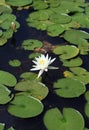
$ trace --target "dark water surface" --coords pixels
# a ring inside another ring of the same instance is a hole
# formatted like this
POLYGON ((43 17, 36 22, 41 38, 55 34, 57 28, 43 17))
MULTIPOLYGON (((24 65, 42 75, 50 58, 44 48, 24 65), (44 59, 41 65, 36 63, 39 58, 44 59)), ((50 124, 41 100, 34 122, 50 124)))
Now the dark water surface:
MULTIPOLYGON (((4 47, 0 47, 0 69, 3 70, 7 71, 15 75, 19 81, 19 75, 24 72, 29 70, 30 69, 32 64, 31 60, 27 58, 28 56, 31 52, 22 50, 20 46, 21 46, 22 41, 26 39, 37 39, 43 41, 48 41, 49 43, 56 44, 62 43, 66 42, 57 37, 55 38, 50 37, 46 35, 46 32, 39 31, 35 29, 31 28, 28 27, 25 20, 28 15, 29 11, 27 10, 24 10, 20 11, 14 11, 14 12, 17 16, 17 20, 20 22, 21 26, 18 30, 17 33, 14 34, 13 38, 9 40, 7 44, 4 45, 4 47), (22 66, 18 68, 14 68, 10 66, 9 67, 8 61, 11 59, 20 59, 22 62, 22 66)), ((58 107, 61 111, 63 108, 64 107, 69 107, 74 108, 82 113, 85 119, 85 124, 89 129, 89 119, 85 116, 84 111, 85 100, 83 96, 78 97, 80 98, 67 99, 59 97, 53 93, 52 87, 52 83, 59 78, 63 77, 62 72, 63 72, 65 68, 61 68, 61 63, 57 62, 57 63, 54 63, 54 65, 56 64, 59 66, 60 66, 59 70, 55 72, 56 71, 49 71, 48 75, 47 75, 45 79, 43 76, 43 82, 46 83, 49 88, 49 92, 50 91, 48 95, 43 101, 45 107, 43 113, 38 116, 33 118, 23 119, 17 118, 13 116, 10 115, 7 111, 7 105, 9 104, 4 105, 0 105, 0 122, 7 124, 5 130, 11 126, 12 126, 16 129, 14 130, 47 130, 44 125, 43 122, 43 117, 46 110, 53 107, 58 107)), ((89 56, 84 56, 84 61, 83 59, 84 63, 83 64, 85 68, 89 71, 89 56)), ((88 84, 87 89, 89 89, 89 85, 88 84)))

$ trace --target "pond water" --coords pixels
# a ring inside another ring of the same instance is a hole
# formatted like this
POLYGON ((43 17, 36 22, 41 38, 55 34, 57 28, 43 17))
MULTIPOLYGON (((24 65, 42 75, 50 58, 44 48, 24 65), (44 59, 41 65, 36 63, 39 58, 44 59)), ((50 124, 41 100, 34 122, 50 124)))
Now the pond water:
MULTIPOLYGON (((25 21, 25 18, 28 16, 29 10, 22 10, 20 11, 14 10, 14 14, 16 14, 17 18, 21 25, 19 26, 21 26, 18 30, 13 36, 3 47, 0 47, 0 69, 3 70, 7 71, 15 75, 18 80, 19 80, 19 75, 24 72, 29 71, 32 65, 31 59, 27 58, 29 53, 31 53, 30 51, 26 51, 21 48, 22 41, 29 38, 32 39, 37 39, 41 41, 46 41, 54 45, 60 44, 64 44, 66 42, 62 39, 57 37, 53 38, 47 35, 45 31, 39 31, 30 27, 29 29, 25 21), (22 65, 21 66, 17 68, 11 67, 8 63, 8 61, 11 59, 19 59, 22 63, 22 65)), ((51 85, 52 87, 52 83, 58 79, 63 77, 63 72, 65 69, 65 67, 62 67, 62 66, 61 62, 57 62, 57 60, 54 64, 54 66, 56 65, 60 66, 59 70, 58 71, 50 70, 48 74, 46 72, 43 76, 43 83, 44 83, 48 86, 49 90, 49 93, 47 97, 42 101, 45 107, 44 110, 39 116, 32 118, 23 119, 12 116, 7 112, 7 108, 8 104, 4 105, 0 105, 0 122, 6 124, 5 129, 5 130, 10 127, 12 126, 16 129, 14 130, 47 130, 43 122, 43 117, 47 109, 55 107, 58 107, 61 111, 64 107, 68 108, 69 107, 74 108, 80 112, 83 116, 85 120, 85 125, 88 129, 89 127, 89 118, 87 118, 84 112, 84 107, 85 101, 84 96, 80 96, 79 98, 68 99, 62 98, 56 95, 53 91, 51 85)), ((84 60, 83 66, 89 71, 89 55, 82 57, 84 60)), ((88 84, 87 89, 89 89, 89 85, 88 84)), ((50 55, 52 55, 51 53, 50 55)))

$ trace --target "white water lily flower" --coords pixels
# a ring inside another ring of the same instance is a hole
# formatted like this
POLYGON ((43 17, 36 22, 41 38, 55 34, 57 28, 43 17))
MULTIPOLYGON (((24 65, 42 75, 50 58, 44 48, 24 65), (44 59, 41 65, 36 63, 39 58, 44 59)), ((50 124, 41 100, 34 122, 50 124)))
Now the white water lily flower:
POLYGON ((33 60, 33 63, 35 63, 35 66, 34 64, 32 69, 29 70, 33 71, 40 70, 38 74, 38 78, 41 76, 44 71, 46 71, 47 73, 48 69, 58 69, 58 67, 48 66, 52 63, 53 63, 56 58, 50 59, 52 58, 48 56, 48 53, 46 56, 42 54, 40 54, 42 55, 37 58, 34 58, 37 60, 33 60))

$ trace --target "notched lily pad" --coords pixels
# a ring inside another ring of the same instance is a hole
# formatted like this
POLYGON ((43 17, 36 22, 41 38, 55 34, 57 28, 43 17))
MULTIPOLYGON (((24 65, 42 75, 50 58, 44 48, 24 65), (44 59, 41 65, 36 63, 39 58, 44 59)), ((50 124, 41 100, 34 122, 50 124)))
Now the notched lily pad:
POLYGON ((58 47, 54 48, 53 52, 56 54, 58 54, 61 59, 70 59, 78 55, 79 51, 79 49, 75 46, 70 45, 72 46, 69 45, 66 45, 64 46, 56 46, 58 47))
POLYGON ((44 123, 47 129, 50 130, 83 130, 84 128, 84 120, 82 115, 76 110, 72 108, 64 108, 63 111, 63 115, 58 108, 54 108, 49 110, 48 110, 44 116, 44 123))
POLYGON ((12 95, 11 92, 8 88, 3 85, 0 84, 0 104, 5 104, 9 102, 13 97, 13 93, 12 95))
POLYGON ((70 67, 74 67, 82 65, 83 62, 81 58, 79 57, 75 58, 69 60, 65 60, 61 59, 62 63, 63 61, 63 66, 70 67))
POLYGON ((22 48, 24 48, 26 50, 33 50, 38 47, 42 47, 42 45, 43 45, 41 41, 32 39, 27 39, 29 40, 24 40, 22 44, 22 48))
POLYGON ((27 93, 27 95, 30 95, 41 100, 45 98, 47 96, 48 92, 48 88, 42 83, 36 80, 25 80, 27 81, 23 81, 18 83, 17 84, 14 89, 20 91, 27 93))
POLYGON ((62 97, 69 98, 78 97, 86 91, 86 89, 85 85, 81 82, 75 79, 69 78, 63 78, 61 79, 56 82, 55 81, 53 88, 54 86, 54 90, 56 94, 62 97))
POLYGON ((87 32, 79 30, 69 30, 65 32, 63 36, 65 40, 66 40, 71 43, 78 45, 79 43, 81 45, 83 43, 87 43, 87 40, 85 39, 89 39, 89 34, 87 32))
POLYGON ((81 67, 73 67, 69 69, 71 70, 69 71, 65 71, 64 74, 65 77, 70 77, 78 80, 84 83, 84 84, 88 84, 89 82, 89 72, 85 69, 81 67))
POLYGON ((0 84, 6 85, 10 87, 13 87, 17 82, 16 78, 15 77, 15 76, 8 72, 0 70, 0 84))
POLYGON ((15 117, 26 118, 34 117, 40 114, 43 110, 43 104, 37 99, 31 96, 29 96, 22 94, 18 94, 20 95, 15 95, 15 96, 13 100, 14 101, 11 101, 9 106, 8 107, 8 112, 12 115, 17 116, 15 117))

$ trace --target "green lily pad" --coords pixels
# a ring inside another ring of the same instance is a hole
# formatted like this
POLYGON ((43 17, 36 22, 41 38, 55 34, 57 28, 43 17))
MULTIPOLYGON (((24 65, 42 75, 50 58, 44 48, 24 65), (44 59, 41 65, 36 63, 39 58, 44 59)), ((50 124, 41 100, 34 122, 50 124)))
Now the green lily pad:
POLYGON ((14 101, 11 101, 9 106, 8 107, 8 112, 12 115, 17 116, 15 117, 25 118, 34 117, 40 114, 43 110, 43 104, 37 99, 31 96, 27 96, 22 94, 18 95, 15 95, 14 99, 12 100, 14 101))
POLYGON ((69 46, 71 45, 66 45, 62 46, 58 46, 55 48, 54 48, 53 52, 56 54, 61 55, 59 57, 62 59, 70 59, 78 55, 79 51, 79 49, 75 46, 71 46, 73 45, 69 46))
POLYGON ((27 19, 27 21, 30 20, 30 21, 33 20, 38 20, 39 21, 44 20, 48 20, 50 13, 47 9, 47 11, 45 10, 40 10, 35 12, 34 12, 29 15, 29 19, 27 19))
POLYGON ((89 28, 89 16, 88 16, 83 13, 76 13, 76 14, 72 16, 72 20, 78 23, 79 25, 80 23, 80 27, 85 28, 89 28))
POLYGON ((5 124, 4 123, 0 123, 0 130, 4 130, 5 124))
POLYGON ((21 64, 20 60, 16 59, 12 60, 10 60, 9 62, 9 66, 10 65, 13 67, 19 67, 21 64))
POLYGON ((89 34, 87 32, 79 30, 69 30, 65 32, 63 36, 65 40, 66 40, 71 43, 78 45, 78 44, 87 43, 87 40, 85 39, 89 39, 89 34))
POLYGON ((0 84, 0 104, 5 104, 9 102, 13 97, 14 96, 9 94, 11 94, 11 92, 8 88, 3 85, 0 84))
POLYGON ((12 127, 8 128, 10 129, 6 129, 9 130, 16 130, 12 127))
POLYGON ((1 29, 0 31, 0 35, 1 37, 3 33, 1 29))
POLYGON ((42 47, 42 42, 38 40, 30 39, 26 40, 24 40, 22 44, 22 48, 24 48, 26 50, 33 50, 38 47, 42 47))
POLYGON ((85 94, 85 98, 89 103, 89 89, 85 94))
POLYGON ((74 67, 82 65, 83 62, 81 58, 80 57, 76 57, 78 58, 74 58, 69 60, 62 60, 61 58, 62 63, 63 61, 63 66, 70 67, 74 67))
POLYGON ((8 5, 4 3, 5 4, 1 4, 0 2, 0 12, 3 13, 12 13, 12 8, 8 5))
POLYGON ((41 81, 42 78, 41 77, 37 78, 38 74, 37 74, 33 72, 25 72, 21 74, 20 77, 21 78, 25 80, 34 81, 34 80, 37 81, 41 81))
POLYGON ((12 1, 14 0, 5 0, 7 4, 9 4, 13 6, 24 6, 32 3, 32 0, 24 0, 26 1, 18 0, 20 1, 16 0, 12 1))
POLYGON ((39 0, 40 1, 33 1, 32 7, 36 10, 46 9, 48 6, 47 2, 39 0))
POLYGON ((0 84, 6 85, 10 87, 16 86, 14 85, 18 82, 17 81, 15 77, 15 76, 8 72, 0 70, 0 84))
POLYGON ((17 83, 14 89, 19 91, 26 92, 27 92, 27 94, 37 98, 41 100, 45 98, 46 97, 48 93, 48 89, 45 85, 40 82, 36 80, 33 80, 29 81, 31 80, 28 80, 24 81, 17 83))
POLYGON ((70 71, 66 71, 64 75, 66 76, 64 77, 70 77, 74 79, 78 80, 84 83, 84 84, 88 84, 89 82, 89 72, 85 69, 81 67, 73 67, 69 69, 71 70, 70 71))
POLYGON ((49 110, 48 110, 44 116, 44 123, 47 129, 50 130, 83 130, 84 128, 84 120, 82 115, 76 110, 72 108, 64 108, 63 110, 63 114, 60 112, 58 108, 54 108, 49 110))
POLYGON ((85 85, 81 82, 77 80, 70 78, 63 78, 61 79, 56 82, 55 81, 53 88, 54 86, 54 90, 56 94, 62 97, 69 98, 71 98, 78 97, 86 91, 86 89, 85 85))
POLYGON ((48 35, 53 37, 58 36, 62 33, 63 33, 65 29, 64 28, 64 27, 59 24, 53 24, 47 27, 47 31, 48 35))
POLYGON ((38 53, 31 53, 28 57, 28 58, 33 59, 36 57, 40 56, 42 54, 38 53))
POLYGON ((85 105, 85 109, 84 110, 87 117, 89 118, 89 103, 88 101, 85 105))
POLYGON ((53 14, 50 16, 50 20, 54 23, 61 24, 69 23, 71 21, 71 17, 66 14, 53 14))

